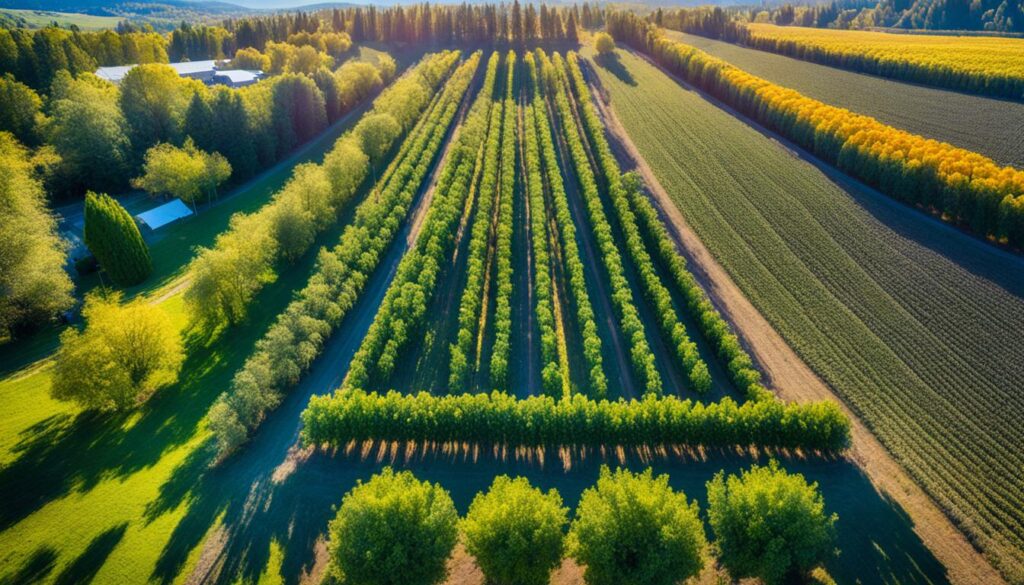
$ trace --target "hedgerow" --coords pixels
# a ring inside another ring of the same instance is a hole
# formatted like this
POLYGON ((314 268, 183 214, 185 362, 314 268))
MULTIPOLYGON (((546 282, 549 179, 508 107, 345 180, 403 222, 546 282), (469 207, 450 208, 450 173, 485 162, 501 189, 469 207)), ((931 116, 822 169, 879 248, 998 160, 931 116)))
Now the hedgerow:
MULTIPOLYGON (((552 396, 562 396, 568 384, 568 373, 562 366, 553 310, 554 297, 549 246, 548 224, 546 217, 543 180, 541 175, 537 126, 528 122, 537 114, 532 103, 525 107, 524 118, 527 122, 524 129, 524 161, 527 194, 529 205, 530 230, 534 280, 532 284, 536 295, 534 309, 540 334, 541 346, 542 382, 544 392, 552 396)), ((536 65, 532 56, 528 54, 525 59, 532 85, 537 83, 536 65)))
POLYGON ((702 447, 745 447, 750 446, 832 452, 844 451, 850 444, 850 422, 834 402, 786 403, 779 401, 755 401, 739 405, 729 398, 707 405, 670 396, 659 397, 650 394, 638 401, 596 401, 579 394, 559 399, 538 395, 521 400, 502 392, 437 396, 424 392, 413 394, 368 392, 352 389, 339 391, 333 396, 314 396, 302 415, 304 444, 342 447, 352 441, 380 440, 445 443, 449 442, 520 447, 566 446, 611 446, 638 447, 664 445, 702 447))
MULTIPOLYGON (((547 106, 541 94, 539 84, 534 84, 533 98, 533 120, 539 139, 540 154, 550 193, 550 197, 563 251, 564 272, 568 277, 569 290, 576 304, 576 319, 582 339, 584 357, 587 363, 589 384, 586 389, 586 394, 594 399, 604 397, 607 391, 607 379, 604 372, 600 338, 598 332, 594 313, 586 286, 584 268, 576 239, 576 233, 555 151, 547 106)), ((527 57, 532 63, 533 56, 528 53, 527 57)))
POLYGON ((604 134, 604 127, 595 110, 590 93, 583 78, 575 53, 569 53, 567 59, 570 85, 574 91, 581 121, 594 151, 593 155, 604 178, 607 192, 616 218, 624 236, 627 251, 639 276, 644 293, 656 310, 658 324, 663 337, 673 350, 689 380, 690 388, 699 393, 705 393, 711 386, 711 378, 706 364, 699 356, 696 344, 690 340, 685 327, 679 318, 668 290, 661 282, 640 232, 627 195, 622 184, 621 172, 604 134))
POLYGON ((554 98, 560 126, 568 148, 588 214, 590 227, 601 251, 601 256, 612 290, 612 300, 623 332, 630 344, 630 354, 632 369, 647 393, 661 393, 662 381, 646 338, 645 328, 634 303, 633 295, 626 278, 622 260, 601 202, 596 180, 568 98, 568 88, 560 68, 561 57, 555 53, 555 66, 542 51, 538 49, 537 54, 542 64, 542 76, 546 93, 554 98))
POLYGON ((276 278, 274 264, 281 259, 293 261, 308 251, 316 236, 335 222, 341 209, 351 202, 359 187, 370 172, 370 159, 364 152, 359 139, 363 122, 381 114, 391 116, 399 110, 390 106, 400 102, 402 111, 421 112, 427 105, 437 84, 424 86, 425 79, 438 79, 437 73, 425 77, 421 72, 427 69, 438 72, 447 72, 458 58, 454 52, 441 52, 424 59, 411 74, 398 81, 381 95, 374 109, 365 116, 355 128, 340 138, 325 157, 322 165, 308 164, 297 166, 290 180, 273 198, 271 202, 250 215, 238 214, 232 218, 228 231, 218 236, 212 248, 201 248, 188 268, 191 285, 184 295, 193 315, 212 326, 223 323, 236 324, 245 317, 249 305, 262 286, 276 278))
MULTIPOLYGON (((449 391, 455 392, 464 389, 467 376, 476 369, 469 364, 475 354, 482 309, 486 311, 487 258, 490 252, 495 215, 500 212, 500 204, 495 204, 501 193, 497 187, 501 163, 504 116, 504 109, 507 98, 491 105, 489 127, 485 144, 475 214, 470 232, 467 254, 466 281, 460 301, 458 319, 459 327, 455 342, 450 345, 449 391)), ((505 60, 506 71, 509 76, 514 70, 514 60, 505 60)), ((505 94, 512 92, 511 84, 506 84, 505 94)))
MULTIPOLYGON (((412 202, 431 166, 479 63, 479 52, 460 65, 448 79, 443 90, 406 140, 411 146, 400 149, 403 157, 375 188, 375 193, 357 207, 353 221, 343 232, 337 246, 321 252, 316 269, 309 282, 257 343, 255 351, 235 375, 228 391, 219 397, 209 413, 209 425, 217 438, 221 454, 226 454, 245 441, 252 429, 260 424, 266 412, 279 403, 285 390, 296 383, 320 352, 326 340, 356 302, 369 278, 393 240, 409 210, 412 202)), ((452 52, 450 66, 459 55, 452 52)))
MULTIPOLYGON (((500 198, 496 241, 497 273, 496 303, 494 328, 495 332, 490 364, 490 380, 492 388, 508 388, 508 368, 510 352, 512 279, 513 273, 512 260, 513 212, 516 182, 517 106, 514 97, 519 90, 514 67, 510 67, 508 73, 508 88, 505 99, 502 142, 500 198)), ((515 64, 515 53, 510 50, 506 58, 509 63, 515 64)))
POLYGON ((443 263, 450 260, 458 224, 473 189, 484 152, 500 57, 498 53, 493 53, 488 62, 483 86, 469 112, 439 177, 430 206, 414 247, 407 252, 401 263, 369 330, 352 360, 344 384, 347 388, 364 386, 373 382, 386 381, 394 370, 400 351, 421 326, 429 302, 433 296, 438 276, 443 263))

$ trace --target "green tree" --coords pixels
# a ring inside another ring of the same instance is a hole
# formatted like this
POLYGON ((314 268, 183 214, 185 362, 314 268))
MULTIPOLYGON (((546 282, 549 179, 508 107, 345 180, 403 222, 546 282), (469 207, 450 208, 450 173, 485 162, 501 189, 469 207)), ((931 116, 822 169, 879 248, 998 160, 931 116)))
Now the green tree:
POLYGON ((834 553, 836 514, 826 515, 823 499, 816 483, 809 485, 801 474, 789 474, 773 460, 767 467, 755 466, 738 476, 730 475, 727 479, 721 471, 708 484, 708 515, 720 561, 734 579, 757 577, 767 584, 780 583, 793 576, 805 576, 834 553))
POLYGON ((446 563, 457 541, 457 513, 448 492, 439 485, 419 481, 408 471, 397 473, 386 467, 381 473, 358 485, 346 494, 336 516, 329 525, 329 551, 332 575, 348 585, 431 585, 441 582, 447 574, 446 563))
POLYGON ((585 580, 590 585, 672 585, 698 574, 704 563, 702 554, 706 541, 696 502, 688 503, 684 493, 672 491, 666 474, 654 478, 650 469, 638 475, 622 468, 612 472, 603 465, 597 484, 583 492, 570 533, 569 544, 571 555, 585 567, 585 580))
POLYGON ((606 32, 597 32, 594 38, 594 45, 597 52, 601 55, 613 53, 616 47, 614 39, 606 32))
POLYGON ((490 583, 505 585, 544 585, 549 582, 551 573, 561 562, 564 540, 564 529, 568 522, 568 509, 563 507, 560 495, 553 489, 545 493, 531 486, 526 478, 511 479, 507 476, 498 476, 486 494, 482 493, 475 497, 461 526, 466 547, 490 583))
POLYGON ((96 258, 100 266, 118 286, 130 286, 143 281, 152 272, 152 264, 147 246, 142 237, 135 221, 117 201, 107 195, 88 192, 85 201, 85 220, 84 237, 86 245, 96 258))
POLYGON ((17 81, 11 74, 0 75, 0 131, 8 131, 21 141, 28 144, 36 144, 38 138, 36 128, 37 118, 40 112, 42 101, 36 92, 26 85, 17 81))
POLYGON ((200 81, 179 77, 175 70, 165 64, 143 64, 132 68, 120 83, 120 106, 127 124, 134 151, 140 153, 161 142, 179 143, 182 133, 182 122, 193 93, 206 90, 200 81))
POLYGON ((369 156, 371 162, 376 163, 382 159, 401 132, 401 127, 394 117, 389 114, 384 113, 365 116, 359 123, 354 130, 360 141, 361 147, 364 153, 369 156))
POLYGON ((56 170, 56 181, 62 190, 77 194, 87 189, 116 192, 126 188, 131 146, 125 129, 126 122, 117 103, 119 92, 117 87, 90 74, 82 74, 76 79, 64 70, 56 74, 52 87, 48 110, 49 116, 42 128, 44 136, 62 158, 56 170))
POLYGON ((231 166, 223 156, 218 153, 207 153, 196 148, 191 139, 187 139, 183 147, 179 148, 167 143, 157 144, 146 153, 142 176, 133 180, 132 185, 155 195, 168 195, 179 198, 194 205, 204 194, 209 198, 215 195, 217 187, 231 175, 231 166))
POLYGON ((86 324, 83 332, 71 327, 61 335, 61 347, 56 356, 51 393, 55 399, 73 401, 87 408, 123 410, 138 405, 158 389, 176 381, 183 359, 183 352, 180 334, 165 311, 143 299, 121 304, 120 292, 108 295, 94 294, 87 296, 83 312, 86 324))
POLYGON ((48 321, 74 303, 71 294, 73 285, 64 268, 66 260, 66 243, 58 235, 56 221, 47 208, 42 184, 33 174, 33 163, 26 148, 20 145, 10 133, 0 131, 0 338, 15 336, 48 321))
POLYGON ((238 50, 229 66, 234 69, 251 70, 268 71, 270 67, 270 60, 256 49, 251 47, 245 47, 238 50))

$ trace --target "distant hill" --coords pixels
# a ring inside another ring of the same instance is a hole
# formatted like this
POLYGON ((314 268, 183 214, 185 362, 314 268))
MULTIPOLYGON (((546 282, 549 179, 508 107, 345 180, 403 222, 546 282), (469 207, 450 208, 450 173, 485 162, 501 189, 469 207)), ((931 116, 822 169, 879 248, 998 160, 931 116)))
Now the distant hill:
POLYGON ((253 9, 234 4, 212 0, 201 0, 197 1, 183 0, 133 1, 73 0, 0 0, 0 9, 16 9, 88 14, 98 16, 110 16, 119 17, 142 16, 173 18, 177 14, 239 15, 254 12, 253 9))

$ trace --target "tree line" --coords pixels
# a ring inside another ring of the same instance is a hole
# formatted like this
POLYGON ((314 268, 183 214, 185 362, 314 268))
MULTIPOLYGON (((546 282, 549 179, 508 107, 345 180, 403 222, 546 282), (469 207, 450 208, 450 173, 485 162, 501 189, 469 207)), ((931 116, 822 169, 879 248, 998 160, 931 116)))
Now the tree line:
MULTIPOLYGON (((416 242, 403 258, 368 331, 351 362, 343 387, 357 387, 386 382, 398 364, 400 354, 410 340, 420 333, 429 303, 434 299, 438 277, 445 263, 450 262, 459 223, 473 196, 482 170, 489 136, 501 130, 490 126, 493 109, 501 110, 501 102, 494 99, 498 95, 500 54, 494 51, 488 60, 483 84, 469 110, 443 166, 416 242)), ((498 152, 496 145, 491 154, 496 157, 498 152)), ((500 115, 494 118, 500 123, 500 115)))
POLYGON ((439 484, 419 480, 409 471, 397 473, 388 467, 346 493, 329 527, 327 584, 380 585, 433 585, 445 581, 456 543, 461 540, 488 582, 510 585, 546 585, 566 554, 584 567, 583 580, 588 585, 639 583, 646 585, 675 585, 698 575, 707 564, 717 561, 734 581, 751 577, 770 585, 824 575, 821 565, 836 554, 835 546, 837 515, 827 513, 817 483, 809 484, 801 474, 790 474, 773 459, 767 466, 755 465, 736 474, 717 473, 706 485, 708 497, 707 520, 714 538, 709 546, 699 504, 670 486, 668 474, 654 476, 650 467, 640 473, 602 466, 596 484, 583 491, 572 522, 558 490, 541 491, 523 477, 497 476, 487 491, 475 495, 464 518, 459 518, 450 494, 439 484))
POLYGON ((588 293, 583 264, 576 237, 576 233, 555 149, 553 131, 549 118, 547 103, 542 96, 536 61, 532 53, 527 53, 532 90, 532 121, 539 137, 541 162, 549 189, 552 209, 563 254, 564 272, 568 277, 568 288, 576 306, 576 321, 582 340, 584 357, 588 371, 588 384, 584 392, 591 398, 603 398, 607 392, 607 378, 603 367, 602 342, 598 334, 595 315, 588 293))
MULTIPOLYGON (((518 111, 516 99, 517 93, 506 91, 504 106, 504 117, 502 129, 502 145, 499 193, 498 225, 496 229, 496 303, 494 323, 494 335, 489 372, 491 387, 508 387, 508 369, 511 351, 510 341, 512 325, 511 315, 512 283, 513 272, 512 261, 513 215, 515 202, 522 200, 516 196, 518 137, 518 111)), ((507 85, 517 89, 519 81, 514 67, 509 67, 507 85)), ((515 60, 515 54, 511 52, 507 59, 515 60)))
MULTIPOLYGON (((382 95, 376 102, 388 111, 410 114, 418 109, 402 107, 411 96, 425 101, 418 108, 423 112, 384 173, 356 209, 352 223, 344 229, 336 246, 322 251, 315 269, 307 284, 268 329, 242 367, 233 377, 230 388, 219 397, 210 411, 210 427, 217 439, 221 456, 226 455, 243 443, 249 434, 280 401, 284 392, 296 383, 321 351, 326 340, 358 300, 367 282, 396 236, 422 183, 440 149, 447 131, 476 71, 480 58, 477 52, 456 68, 459 51, 445 51, 428 55, 408 74, 395 83, 408 86, 382 95)), ((412 122, 402 115, 405 124, 412 122)))
POLYGON ((579 117, 592 147, 593 155, 604 180, 605 189, 611 202, 612 211, 623 233, 627 251, 637 273, 646 298, 653 306, 662 337, 673 352, 687 377, 690 389, 698 393, 705 393, 710 389, 712 381, 707 365, 699 355, 696 344, 691 340, 680 318, 668 289, 662 282, 636 221, 618 163, 613 154, 604 133, 604 125, 598 116, 575 53, 570 51, 567 56, 567 66, 562 69, 563 78, 567 76, 578 107, 579 117))
POLYGON ((560 55, 555 52, 553 61, 542 51, 538 50, 537 54, 541 67, 540 78, 546 93, 552 97, 556 107, 551 117, 554 125, 556 112, 557 119, 567 146, 587 212, 590 228, 596 241, 612 292, 611 296, 623 335, 628 341, 631 366, 645 393, 661 394, 663 387, 661 377, 656 367, 653 353, 648 343, 646 330, 636 307, 632 290, 626 278, 624 264, 601 201, 596 177, 588 157, 588 150, 578 129, 573 106, 569 100, 569 88, 563 75, 564 63, 560 55))
POLYGON ((429 393, 404 394, 393 391, 384 394, 353 389, 342 389, 332 396, 313 397, 302 415, 304 444, 340 447, 351 441, 396 441, 444 443, 462 443, 516 447, 574 446, 596 447, 670 445, 732 448, 751 446, 812 451, 841 452, 850 445, 849 420, 834 402, 785 403, 775 400, 749 401, 739 405, 729 397, 709 405, 673 397, 648 394, 641 400, 594 400, 577 393, 560 399, 538 394, 521 400, 502 392, 437 396, 429 393))
MULTIPOLYGON (((276 265, 281 259, 292 263, 305 253, 318 235, 334 223, 341 209, 351 202, 360 186, 400 134, 409 129, 398 122, 425 107, 427 98, 419 85, 399 83, 384 92, 371 112, 363 116, 353 129, 338 140, 321 164, 308 163, 296 166, 289 181, 273 197, 270 202, 251 214, 235 214, 227 230, 219 235, 211 248, 200 248, 188 268, 190 283, 184 298, 197 319, 213 327, 223 324, 237 324, 245 318, 249 304, 264 284, 274 279, 276 265)), ((380 71, 365 63, 355 63, 352 67, 360 70, 355 77, 357 88, 346 88, 345 95, 368 97, 374 88, 381 87, 394 72, 380 71)))
POLYGON ((890 127, 870 117, 856 114, 806 97, 795 91, 758 78, 692 47, 665 38, 657 28, 632 14, 615 13, 608 16, 610 33, 648 54, 665 67, 856 178, 905 203, 920 206, 966 227, 978 234, 1018 247, 1024 244, 1024 171, 1000 166, 987 157, 890 127))
POLYGON ((491 107, 487 136, 483 145, 483 160, 479 170, 479 182, 475 188, 475 209, 470 230, 465 271, 466 277, 458 309, 458 329, 455 335, 455 341, 449 345, 449 375, 448 388, 452 391, 460 391, 466 387, 467 380, 477 369, 470 361, 479 358, 477 340, 484 332, 481 326, 482 309, 486 312, 493 241, 497 224, 511 220, 499 216, 502 208, 500 201, 502 193, 498 187, 501 172, 505 167, 502 160, 505 122, 510 120, 514 125, 515 119, 508 116, 505 111, 513 94, 516 59, 514 51, 509 51, 504 60, 505 74, 504 83, 498 82, 496 88, 498 92, 491 107))

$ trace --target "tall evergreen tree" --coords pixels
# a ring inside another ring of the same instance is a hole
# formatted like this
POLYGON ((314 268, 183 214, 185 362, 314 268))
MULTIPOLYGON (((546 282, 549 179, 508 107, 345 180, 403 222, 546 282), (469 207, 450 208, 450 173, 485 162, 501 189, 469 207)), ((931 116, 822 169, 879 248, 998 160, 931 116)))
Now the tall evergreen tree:
POLYGON ((85 204, 85 243, 96 258, 102 268, 118 286, 129 286, 141 282, 151 273, 152 265, 148 249, 134 220, 118 202, 107 195, 87 192, 85 204))

